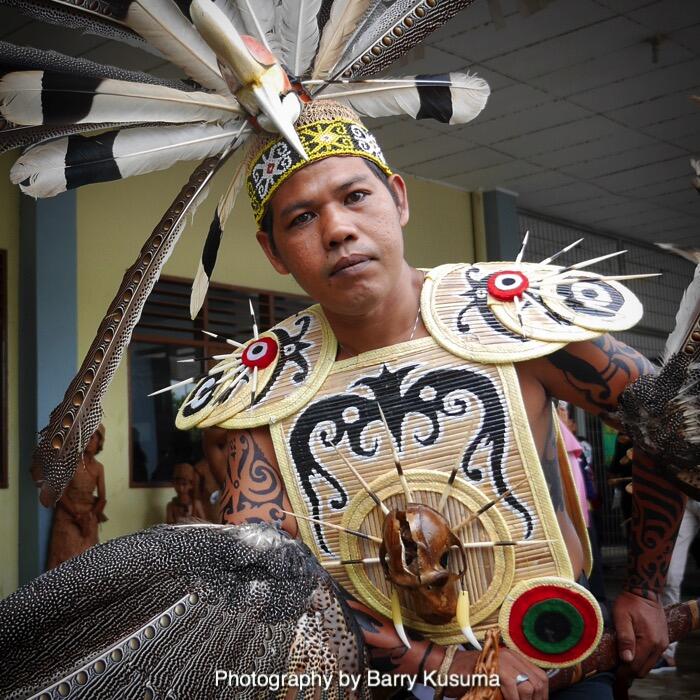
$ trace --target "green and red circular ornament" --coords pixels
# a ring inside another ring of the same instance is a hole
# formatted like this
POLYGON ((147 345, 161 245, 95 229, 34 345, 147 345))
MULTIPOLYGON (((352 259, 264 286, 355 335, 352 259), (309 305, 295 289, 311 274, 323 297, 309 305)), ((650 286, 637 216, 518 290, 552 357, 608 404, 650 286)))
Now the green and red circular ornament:
POLYGON ((603 631, 603 621, 598 603, 590 592, 575 582, 557 577, 544 577, 521 582, 516 585, 504 600, 499 616, 499 624, 504 641, 512 649, 516 650, 537 665, 546 668, 562 668, 581 662, 597 647, 603 631))

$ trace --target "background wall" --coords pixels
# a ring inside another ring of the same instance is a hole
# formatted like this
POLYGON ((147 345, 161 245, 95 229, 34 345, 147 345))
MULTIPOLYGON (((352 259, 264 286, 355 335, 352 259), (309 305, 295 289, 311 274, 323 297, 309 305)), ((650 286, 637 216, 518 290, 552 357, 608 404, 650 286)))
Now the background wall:
MULTIPOLYGON (((89 347, 94 333, 126 270, 134 261, 144 241, 191 172, 192 164, 184 164, 167 172, 147 175, 119 182, 94 185, 78 191, 78 364, 89 347)), ((102 540, 137 530, 162 521, 166 504, 175 493, 169 488, 129 488, 127 363, 123 361, 104 403, 107 437, 104 451, 99 457, 105 466, 108 497, 106 512, 109 518, 100 531, 102 540)), ((431 267, 442 263, 473 259, 472 213, 469 193, 409 177, 408 184, 412 218, 405 231, 407 260, 413 265, 431 267)), ((254 239, 254 223, 246 198, 241 196, 222 242, 213 281, 290 293, 302 293, 291 277, 274 274, 254 239)), ((186 228, 171 258, 164 268, 164 274, 193 278, 213 211, 234 166, 230 165, 214 181, 208 198, 197 211, 193 224, 186 228)))
POLYGON ((13 154, 0 155, 0 249, 7 250, 8 287, 7 291, 8 349, 7 377, 8 381, 8 488, 0 490, 0 519, 2 536, 0 540, 0 597, 6 596, 16 588, 18 572, 18 473, 19 465, 18 436, 18 386, 17 382, 18 366, 18 276, 19 254, 19 190, 10 184, 7 173, 14 159, 13 154))

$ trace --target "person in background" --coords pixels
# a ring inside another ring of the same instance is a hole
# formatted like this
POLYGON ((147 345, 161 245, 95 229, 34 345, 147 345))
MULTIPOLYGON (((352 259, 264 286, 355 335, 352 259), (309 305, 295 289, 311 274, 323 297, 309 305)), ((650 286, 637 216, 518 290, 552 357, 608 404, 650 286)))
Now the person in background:
POLYGON ((216 427, 203 429, 201 436, 203 455, 194 465, 195 475, 195 497, 200 500, 207 515, 207 519, 212 522, 219 522, 219 499, 226 477, 227 455, 227 430, 216 427))
POLYGON ((593 516, 592 502, 597 496, 597 490, 594 483, 592 471, 588 466, 585 450, 575 435, 577 424, 569 414, 569 408, 567 402, 559 401, 557 410, 560 420, 560 427, 569 459, 586 526, 591 547, 592 560, 592 567, 589 582, 591 591, 601 605, 601 609, 606 625, 609 621, 609 612, 610 606, 605 591, 602 564, 602 557, 595 520, 593 516))
POLYGON ((82 462, 55 507, 47 566, 47 571, 80 554, 98 542, 98 524, 107 520, 103 512, 106 502, 104 466, 94 458, 103 450, 106 430, 104 425, 100 424, 88 442, 82 457, 82 462))
POLYGON ((196 473, 192 465, 188 463, 175 464, 173 485, 177 495, 166 506, 166 523, 171 524, 176 524, 187 521, 191 518, 208 519, 201 501, 195 497, 195 485, 196 473))

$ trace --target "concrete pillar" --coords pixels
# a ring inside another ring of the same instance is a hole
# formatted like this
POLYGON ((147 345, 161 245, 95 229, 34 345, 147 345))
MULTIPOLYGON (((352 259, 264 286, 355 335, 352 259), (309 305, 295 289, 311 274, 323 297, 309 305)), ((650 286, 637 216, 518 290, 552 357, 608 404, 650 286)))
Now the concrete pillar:
POLYGON ((38 499, 38 491, 29 474, 32 453, 37 441, 37 432, 48 423, 50 412, 62 399, 65 391, 76 370, 77 354, 77 274, 76 193, 71 191, 47 200, 35 200, 22 195, 20 206, 20 307, 19 330, 19 418, 20 462, 19 485, 19 585, 23 584, 42 573, 46 562, 52 511, 41 506, 38 499))
POLYGON ((513 261, 521 248, 522 232, 519 231, 517 210, 517 195, 507 190, 497 189, 483 193, 483 209, 487 261, 513 261))

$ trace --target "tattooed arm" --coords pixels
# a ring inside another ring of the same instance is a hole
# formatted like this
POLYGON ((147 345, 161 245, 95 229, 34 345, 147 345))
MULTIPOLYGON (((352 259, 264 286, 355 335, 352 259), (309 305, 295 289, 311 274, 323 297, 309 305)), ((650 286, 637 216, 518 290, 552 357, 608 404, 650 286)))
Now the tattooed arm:
MULTIPOLYGON (((639 675, 645 675, 666 646, 666 627, 659 600, 665 584, 670 559, 683 512, 685 497, 654 469, 654 460, 636 448, 633 469, 633 510, 626 591, 617 601, 614 615, 618 634, 619 650, 623 660, 632 661, 632 670, 639 675)), ((618 428, 612 415, 617 408, 621 392, 641 375, 654 372, 654 366, 638 352, 609 336, 604 336, 593 341, 573 344, 546 357, 525 364, 550 394, 579 406, 618 428)))
POLYGON ((296 521, 290 516, 285 515, 281 510, 292 511, 276 461, 269 431, 266 427, 244 430, 229 431, 227 435, 227 450, 228 454, 224 489, 220 502, 222 523, 239 524, 245 522, 280 522, 282 527, 293 536, 297 535, 296 521))

